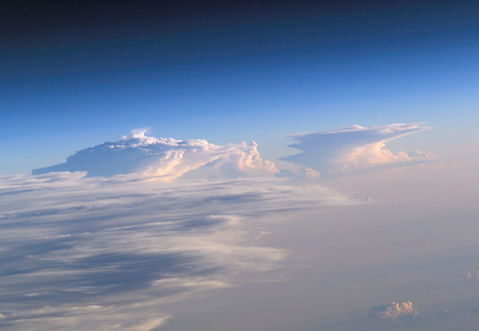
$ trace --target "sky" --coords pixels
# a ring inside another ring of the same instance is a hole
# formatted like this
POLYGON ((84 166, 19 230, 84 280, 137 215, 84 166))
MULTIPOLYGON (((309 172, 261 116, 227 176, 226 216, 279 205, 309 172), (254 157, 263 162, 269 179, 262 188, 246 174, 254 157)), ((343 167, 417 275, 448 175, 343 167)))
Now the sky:
POLYGON ((477 57, 477 6, 472 2, 435 2, 434 6, 424 2, 346 2, 292 3, 282 1, 273 7, 265 3, 235 5, 171 2, 167 5, 139 4, 78 4, 69 6, 53 5, 46 6, 22 4, 6 6, 2 19, 0 108, 2 116, 1 131, 11 138, 1 143, 2 154, 9 154, 1 168, 2 173, 29 172, 31 168, 46 166, 51 160, 61 162, 70 152, 108 140, 114 140, 136 128, 149 127, 156 136, 185 139, 202 138, 220 144, 252 139, 268 147, 264 152, 275 159, 285 156, 286 151, 274 146, 275 141, 295 132, 327 130, 358 124, 368 126, 388 123, 429 121, 451 135, 458 126, 478 140, 470 118, 476 119, 477 57), (23 156, 33 153, 33 158, 23 156))
POLYGON ((479 307, 479 251, 477 246, 479 139, 479 69, 479 4, 474 1, 278 1, 273 4, 263 1, 241 3, 168 1, 37 3, 17 1, 2 3, 0 13, 0 299, 0 327, 10 330, 50 329, 155 330, 382 330, 394 329, 429 330, 472 329, 477 323, 479 307))

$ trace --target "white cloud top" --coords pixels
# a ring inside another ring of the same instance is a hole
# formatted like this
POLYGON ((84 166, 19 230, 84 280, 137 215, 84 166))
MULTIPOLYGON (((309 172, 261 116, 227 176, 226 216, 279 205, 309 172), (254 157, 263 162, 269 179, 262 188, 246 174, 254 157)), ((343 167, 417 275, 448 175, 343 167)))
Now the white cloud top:
POLYGON ((414 133, 429 129, 425 125, 418 123, 403 124, 399 123, 381 126, 367 127, 357 125, 339 130, 296 134, 290 136, 298 142, 289 146, 302 151, 301 153, 284 158, 284 160, 300 164, 314 169, 323 173, 331 173, 350 170, 426 161, 432 158, 430 154, 418 151, 407 153, 402 151, 395 153, 385 147, 387 142, 414 133))
POLYGON ((108 142, 89 148, 81 150, 68 157, 65 163, 33 170, 34 175, 52 172, 69 171, 82 171, 87 172, 89 176, 108 176, 132 173, 139 173, 165 180, 172 180, 197 170, 197 173, 207 177, 236 177, 271 176, 278 172, 273 162, 262 159, 258 150, 257 145, 254 141, 249 144, 245 142, 237 144, 216 145, 202 139, 182 140, 171 138, 158 138, 147 136, 145 130, 133 130, 131 135, 123 137, 120 141, 108 142))

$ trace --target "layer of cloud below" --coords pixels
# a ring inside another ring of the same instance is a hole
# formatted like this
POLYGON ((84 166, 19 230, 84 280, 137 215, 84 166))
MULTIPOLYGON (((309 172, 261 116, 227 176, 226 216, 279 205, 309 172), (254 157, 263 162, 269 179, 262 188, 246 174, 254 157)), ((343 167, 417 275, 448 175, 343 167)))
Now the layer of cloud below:
POLYGON ((64 329, 130 329, 148 330, 168 323, 169 318, 175 318, 175 312, 168 311, 168 303, 184 299, 199 292, 232 286, 240 279, 254 279, 252 275, 271 272, 287 254, 284 249, 262 246, 257 241, 259 229, 272 221, 293 219, 298 210, 313 212, 331 205, 345 205, 353 202, 320 186, 293 186, 280 179, 193 180, 168 183, 152 181, 140 176, 85 177, 80 173, 54 173, 49 175, 0 177, 0 278, 0 327, 7 329, 39 329, 43 330, 64 329))

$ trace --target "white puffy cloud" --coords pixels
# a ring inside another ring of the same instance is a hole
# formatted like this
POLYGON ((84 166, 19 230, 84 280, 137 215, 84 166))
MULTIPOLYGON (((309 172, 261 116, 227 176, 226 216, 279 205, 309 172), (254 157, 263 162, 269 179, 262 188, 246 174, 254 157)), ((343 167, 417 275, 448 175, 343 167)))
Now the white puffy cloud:
POLYGON ((167 180, 175 179, 191 172, 196 171, 198 175, 206 177, 228 177, 271 176, 278 172, 273 162, 262 159, 258 151, 257 145, 254 141, 249 144, 244 142, 237 144, 228 144, 221 146, 213 144, 201 139, 181 140, 170 138, 158 138, 147 136, 145 130, 133 130, 131 135, 123 137, 120 141, 112 142, 106 142, 90 148, 83 149, 68 157, 65 163, 43 168, 35 169, 31 172, 35 175, 52 172, 71 171, 69 172, 82 171, 87 172, 89 176, 109 176, 121 174, 140 173, 149 176, 154 176, 158 179, 167 180))
POLYGON ((381 319, 388 320, 394 320, 416 316, 418 315, 417 309, 413 308, 413 303, 410 301, 404 301, 400 302, 392 301, 392 302, 382 305, 372 307, 369 314, 373 317, 377 317, 381 319))
POLYGON ((159 182, 143 176, 86 177, 81 173, 67 173, 63 172, 34 176, 19 176, 0 177, 0 294, 1 310, 0 329, 47 329, 117 329, 122 330, 160 328, 169 317, 175 319, 175 311, 168 310, 171 304, 201 292, 233 286, 238 280, 252 279, 260 272, 265 279, 274 272, 276 267, 289 253, 283 249, 261 245, 258 239, 258 231, 271 222, 293 220, 298 210, 313 212, 326 206, 356 203, 321 186, 315 185, 295 186, 280 178, 202 179, 179 180, 172 182, 159 182))
POLYGON ((298 142, 289 146, 301 150, 301 153, 283 158, 284 160, 300 164, 314 169, 323 173, 330 173, 349 170, 426 161, 432 158, 431 154, 418 151, 407 153, 402 151, 395 153, 385 147, 387 142, 414 133, 429 129, 424 124, 416 123, 404 124, 400 123, 381 126, 365 127, 357 125, 343 129, 319 132, 295 134, 290 136, 298 142))

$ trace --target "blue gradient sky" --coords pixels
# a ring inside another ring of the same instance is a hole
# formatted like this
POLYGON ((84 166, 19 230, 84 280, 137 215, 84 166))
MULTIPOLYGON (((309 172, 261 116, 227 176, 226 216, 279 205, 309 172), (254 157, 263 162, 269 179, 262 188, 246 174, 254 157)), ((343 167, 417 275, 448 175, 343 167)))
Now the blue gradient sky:
POLYGON ((0 141, 1 162, 0 173, 28 172, 33 168, 59 162, 74 151, 108 140, 116 140, 134 128, 149 127, 154 135, 182 138, 203 138, 217 144, 255 139, 265 157, 276 158, 284 155, 285 135, 293 132, 332 129, 353 124, 372 125, 387 123, 425 121, 437 128, 420 139, 434 151, 444 148, 440 142, 453 140, 459 130, 467 142, 478 138, 474 131, 477 120, 479 75, 476 62, 479 57, 477 5, 470 3, 437 2, 435 7, 421 3, 414 5, 401 2, 391 5, 368 2, 364 5, 345 2, 344 5, 253 6, 245 5, 237 8, 207 7, 199 11, 174 8, 173 15, 138 15, 137 20, 124 21, 126 7, 104 18, 108 8, 100 8, 98 20, 68 12, 63 20, 48 21, 48 15, 41 20, 28 21, 28 13, 14 24, 8 24, 2 43, 0 94, 0 130, 5 138, 0 141))

